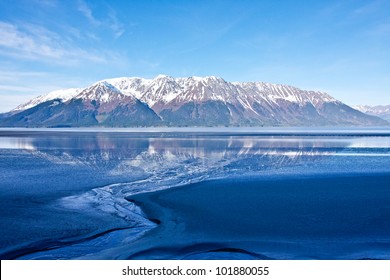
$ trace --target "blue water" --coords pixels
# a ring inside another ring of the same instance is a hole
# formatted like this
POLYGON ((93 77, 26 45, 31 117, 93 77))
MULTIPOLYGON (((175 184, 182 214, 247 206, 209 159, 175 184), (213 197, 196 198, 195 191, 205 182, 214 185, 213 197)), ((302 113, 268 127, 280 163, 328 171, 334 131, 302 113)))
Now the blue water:
MULTIPOLYGON (((271 178, 278 180, 285 178, 303 178, 357 176, 381 177, 390 175, 390 131, 386 129, 364 130, 333 129, 321 130, 282 129, 260 130, 221 129, 191 130, 157 129, 148 132, 140 129, 132 131, 94 130, 11 130, 1 129, 0 134, 0 255, 2 259, 31 258, 57 259, 88 258, 114 259, 127 257, 126 250, 136 240, 143 238, 143 234, 159 226, 145 218, 140 208, 125 199, 129 195, 197 183, 212 180, 271 178)), ((367 212, 377 216, 365 217, 373 222, 368 226, 375 227, 375 219, 380 219, 375 235, 367 234, 366 251, 368 244, 385 244, 375 248, 369 258, 390 258, 389 247, 390 234, 384 221, 388 220, 389 199, 386 182, 382 180, 380 187, 370 186, 370 193, 381 195, 377 202, 369 200, 373 207, 378 207, 377 211, 367 212)), ((288 258, 295 255, 289 251, 284 255, 280 247, 278 258, 288 258)), ((342 222, 332 210, 326 219, 342 222)), ((334 255, 326 254, 327 258, 342 258, 342 253, 335 251, 334 255)), ((281 196, 275 201, 285 201, 285 192, 277 192, 281 196)), ((304 236, 310 244, 310 236, 304 236)), ((295 199, 299 200, 301 196, 297 195, 295 199)))

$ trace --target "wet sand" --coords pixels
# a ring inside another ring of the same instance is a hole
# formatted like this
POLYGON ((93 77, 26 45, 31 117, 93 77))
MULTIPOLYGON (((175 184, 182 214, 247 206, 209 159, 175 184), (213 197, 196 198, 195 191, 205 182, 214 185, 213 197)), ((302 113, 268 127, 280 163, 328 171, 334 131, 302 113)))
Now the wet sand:
POLYGON ((346 177, 328 176, 304 178, 294 177, 232 179, 209 181, 161 191, 132 196, 127 199, 140 206, 149 219, 155 222, 159 225, 133 244, 129 251, 128 259, 354 259, 379 258, 390 259, 390 174, 372 176, 366 175, 346 177))

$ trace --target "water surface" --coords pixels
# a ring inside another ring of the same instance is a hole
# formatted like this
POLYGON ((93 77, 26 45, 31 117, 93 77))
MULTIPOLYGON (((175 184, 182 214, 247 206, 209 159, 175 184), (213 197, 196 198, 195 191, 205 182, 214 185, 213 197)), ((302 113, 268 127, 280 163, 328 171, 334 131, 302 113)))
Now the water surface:
MULTIPOLYGON (((191 184, 213 180, 239 180, 248 181, 267 178, 278 181, 282 186, 285 179, 313 178, 356 176, 384 177, 390 174, 390 133, 388 129, 367 129, 312 130, 292 129, 238 129, 231 131, 227 129, 182 130, 178 129, 132 130, 29 130, 17 129, 0 131, 0 253, 3 258, 100 258, 107 259, 128 257, 127 249, 143 238, 144 234, 158 228, 157 224, 147 219, 139 207, 125 198, 131 195, 180 186, 184 189, 191 184)), ((375 184, 369 185, 373 194, 381 195, 384 200, 378 200, 378 210, 373 220, 380 218, 382 222, 388 210, 386 184, 382 182, 377 190, 375 184)), ((389 239, 388 228, 378 222, 381 242, 389 239)), ((281 201, 295 189, 284 186, 285 190, 277 192, 281 201)), ((388 256, 388 249, 384 245, 381 253, 374 253, 379 259, 388 256)), ((240 187, 249 189, 250 185, 241 182, 240 187)), ((379 242, 377 236, 372 236, 370 242, 379 242)), ((327 258, 340 258, 340 253, 334 256, 327 254, 327 258)), ((283 258, 283 250, 277 258, 283 258)), ((294 256, 286 253, 285 258, 294 256)), ((333 213, 327 218, 332 219, 333 213)))

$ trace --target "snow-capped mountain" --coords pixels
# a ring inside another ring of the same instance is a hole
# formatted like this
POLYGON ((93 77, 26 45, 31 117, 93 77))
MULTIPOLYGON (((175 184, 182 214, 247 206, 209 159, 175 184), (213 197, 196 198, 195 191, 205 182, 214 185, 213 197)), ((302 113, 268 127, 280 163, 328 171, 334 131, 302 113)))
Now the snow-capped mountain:
POLYGON ((0 122, 4 126, 148 126, 152 125, 173 126, 283 126, 346 125, 387 125, 387 122, 379 118, 365 114, 352 108, 323 92, 302 90, 295 87, 261 82, 228 82, 221 78, 216 76, 175 78, 165 75, 160 75, 153 79, 147 79, 135 77, 127 77, 102 80, 84 89, 74 89, 52 92, 46 95, 38 97, 16 108, 0 122))
POLYGON ((162 121, 160 117, 144 103, 140 101, 134 96, 125 94, 112 85, 104 81, 100 81, 81 91, 72 98, 66 101, 58 98, 42 102, 35 106, 16 113, 2 120, 3 125, 10 126, 42 126, 46 127, 71 126, 138 126, 155 125, 162 121))
POLYGON ((198 102, 202 102, 210 100, 218 101, 223 101, 227 103, 234 103, 238 102, 244 104, 246 100, 265 100, 269 103, 274 103, 279 99, 284 99, 292 102, 301 103, 310 102, 314 104, 323 101, 332 102, 337 100, 325 93, 310 91, 303 91, 295 87, 259 82, 255 83, 251 82, 247 83, 231 83, 227 82, 221 78, 213 76, 203 77, 174 78, 165 75, 160 75, 153 79, 131 78, 119 78, 104 80, 113 85, 125 94, 133 95, 147 104, 151 107, 158 107, 156 104, 179 103, 185 103, 191 101, 198 102))
POLYGON ((377 116, 384 119, 388 121, 390 121, 390 105, 384 106, 375 106, 359 105, 355 105, 357 106, 353 106, 353 108, 362 112, 369 115, 377 116))
POLYGON ((70 89, 56 90, 51 92, 47 94, 38 96, 38 97, 32 99, 25 103, 18 106, 14 109, 11 111, 22 111, 33 107, 41 103, 51 100, 55 99, 59 99, 63 102, 69 101, 69 100, 73 98, 83 90, 82 88, 68 88, 70 89))

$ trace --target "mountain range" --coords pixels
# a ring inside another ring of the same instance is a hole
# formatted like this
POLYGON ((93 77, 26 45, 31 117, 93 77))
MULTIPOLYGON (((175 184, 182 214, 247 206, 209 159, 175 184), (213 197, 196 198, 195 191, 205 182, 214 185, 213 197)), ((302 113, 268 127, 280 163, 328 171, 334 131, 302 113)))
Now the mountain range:
POLYGON ((292 86, 259 82, 228 82, 221 78, 216 76, 175 78, 164 75, 160 75, 152 79, 147 79, 135 77, 127 77, 102 80, 86 88, 74 88, 56 91, 35 98, 9 112, 2 115, 0 119, 0 126, 19 127, 84 127, 93 126, 116 127, 179 126, 327 126, 331 125, 354 126, 389 125, 387 121, 352 108, 324 92, 303 90, 292 86))
POLYGON ((353 106, 353 108, 367 114, 379 117, 388 121, 390 121, 390 105, 380 106, 374 106, 360 105, 356 105, 358 106, 353 106))

